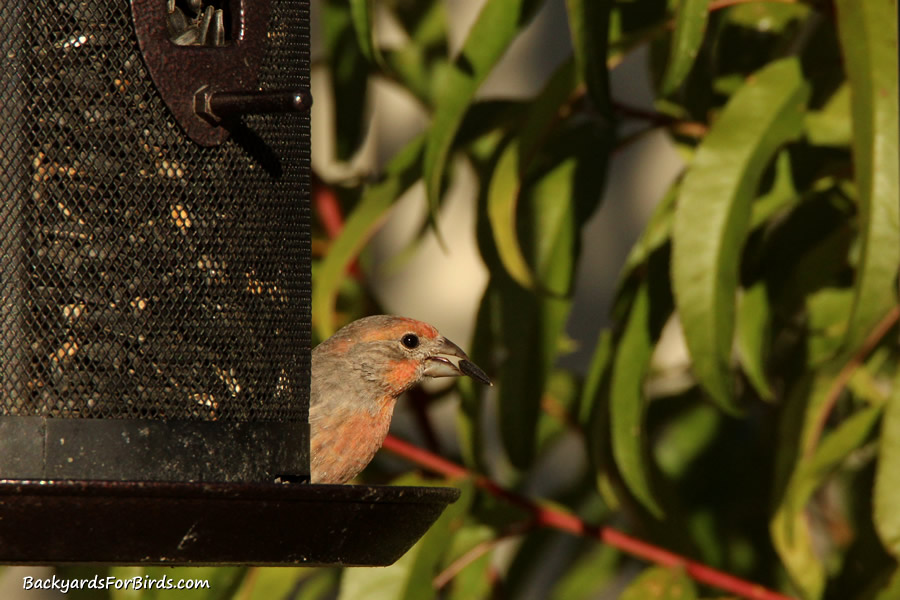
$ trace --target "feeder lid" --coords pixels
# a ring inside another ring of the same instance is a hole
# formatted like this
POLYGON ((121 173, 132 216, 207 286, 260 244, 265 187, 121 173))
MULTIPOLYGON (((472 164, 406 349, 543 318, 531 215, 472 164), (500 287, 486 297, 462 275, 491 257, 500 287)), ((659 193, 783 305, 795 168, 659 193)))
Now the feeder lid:
POLYGON ((0 480, 0 564, 51 564, 74 563, 190 565, 214 564, 387 566, 397 560, 423 535, 446 507, 460 496, 456 488, 348 485, 200 483, 160 482, 0 480))

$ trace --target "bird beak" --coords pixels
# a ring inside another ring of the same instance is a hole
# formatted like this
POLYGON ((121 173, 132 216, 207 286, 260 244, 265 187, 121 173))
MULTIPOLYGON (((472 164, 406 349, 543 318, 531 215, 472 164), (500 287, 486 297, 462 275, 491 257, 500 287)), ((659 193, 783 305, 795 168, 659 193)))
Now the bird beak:
POLYGON ((486 385, 492 385, 490 378, 478 367, 470 361, 464 351, 455 344, 445 338, 441 338, 434 353, 426 358, 427 364, 423 372, 425 376, 436 378, 441 377, 455 377, 466 375, 486 385))

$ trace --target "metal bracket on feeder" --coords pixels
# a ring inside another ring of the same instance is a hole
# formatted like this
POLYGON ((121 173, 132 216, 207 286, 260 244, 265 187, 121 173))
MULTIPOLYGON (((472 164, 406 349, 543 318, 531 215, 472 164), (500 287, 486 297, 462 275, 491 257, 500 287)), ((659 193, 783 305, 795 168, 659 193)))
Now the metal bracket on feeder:
POLYGON ((200 145, 215 146, 227 140, 231 132, 219 122, 201 116, 194 106, 199 81, 211 90, 252 90, 258 88, 260 68, 264 57, 272 0, 232 0, 229 6, 230 23, 224 23, 224 12, 212 10, 210 6, 201 11, 197 27, 184 29, 184 20, 173 4, 158 0, 132 0, 131 6, 135 30, 143 57, 150 75, 164 101, 188 136, 200 145), (185 43, 186 38, 195 38, 193 43, 185 43))
POLYGON ((312 104, 312 98, 308 91, 302 90, 228 91, 214 91, 208 86, 204 86, 196 92, 194 99, 194 109, 197 114, 216 126, 229 118, 247 114, 278 114, 303 113, 309 110, 312 104))

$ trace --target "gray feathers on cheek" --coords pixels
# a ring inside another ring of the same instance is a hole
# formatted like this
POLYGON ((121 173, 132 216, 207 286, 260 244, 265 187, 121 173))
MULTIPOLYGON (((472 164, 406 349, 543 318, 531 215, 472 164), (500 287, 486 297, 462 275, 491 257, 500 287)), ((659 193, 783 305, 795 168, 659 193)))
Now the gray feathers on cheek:
MULTIPOLYGON (((379 401, 386 395, 398 395, 407 389, 394 389, 384 375, 391 362, 412 358, 423 359, 426 350, 411 352, 401 348, 397 341, 377 341, 352 346, 345 354, 331 354, 327 360, 319 348, 312 350, 311 419, 316 418, 322 410, 339 413, 365 409, 373 412, 381 408, 379 401)), ((413 383, 419 380, 424 366, 420 365, 416 379, 413 383)))

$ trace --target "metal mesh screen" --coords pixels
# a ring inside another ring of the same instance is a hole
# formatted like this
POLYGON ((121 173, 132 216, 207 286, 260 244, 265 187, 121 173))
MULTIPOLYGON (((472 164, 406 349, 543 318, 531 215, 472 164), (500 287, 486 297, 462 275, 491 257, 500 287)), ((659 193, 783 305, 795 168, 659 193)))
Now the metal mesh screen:
MULTIPOLYGON (((248 116, 244 133, 214 148, 202 148, 185 137, 145 72, 127 0, 22 0, 0 4, 0 304, 0 414, 78 418, 92 417, 305 422, 309 358, 308 116, 248 116)), ((260 88, 308 87, 308 1, 273 0, 260 88)))

